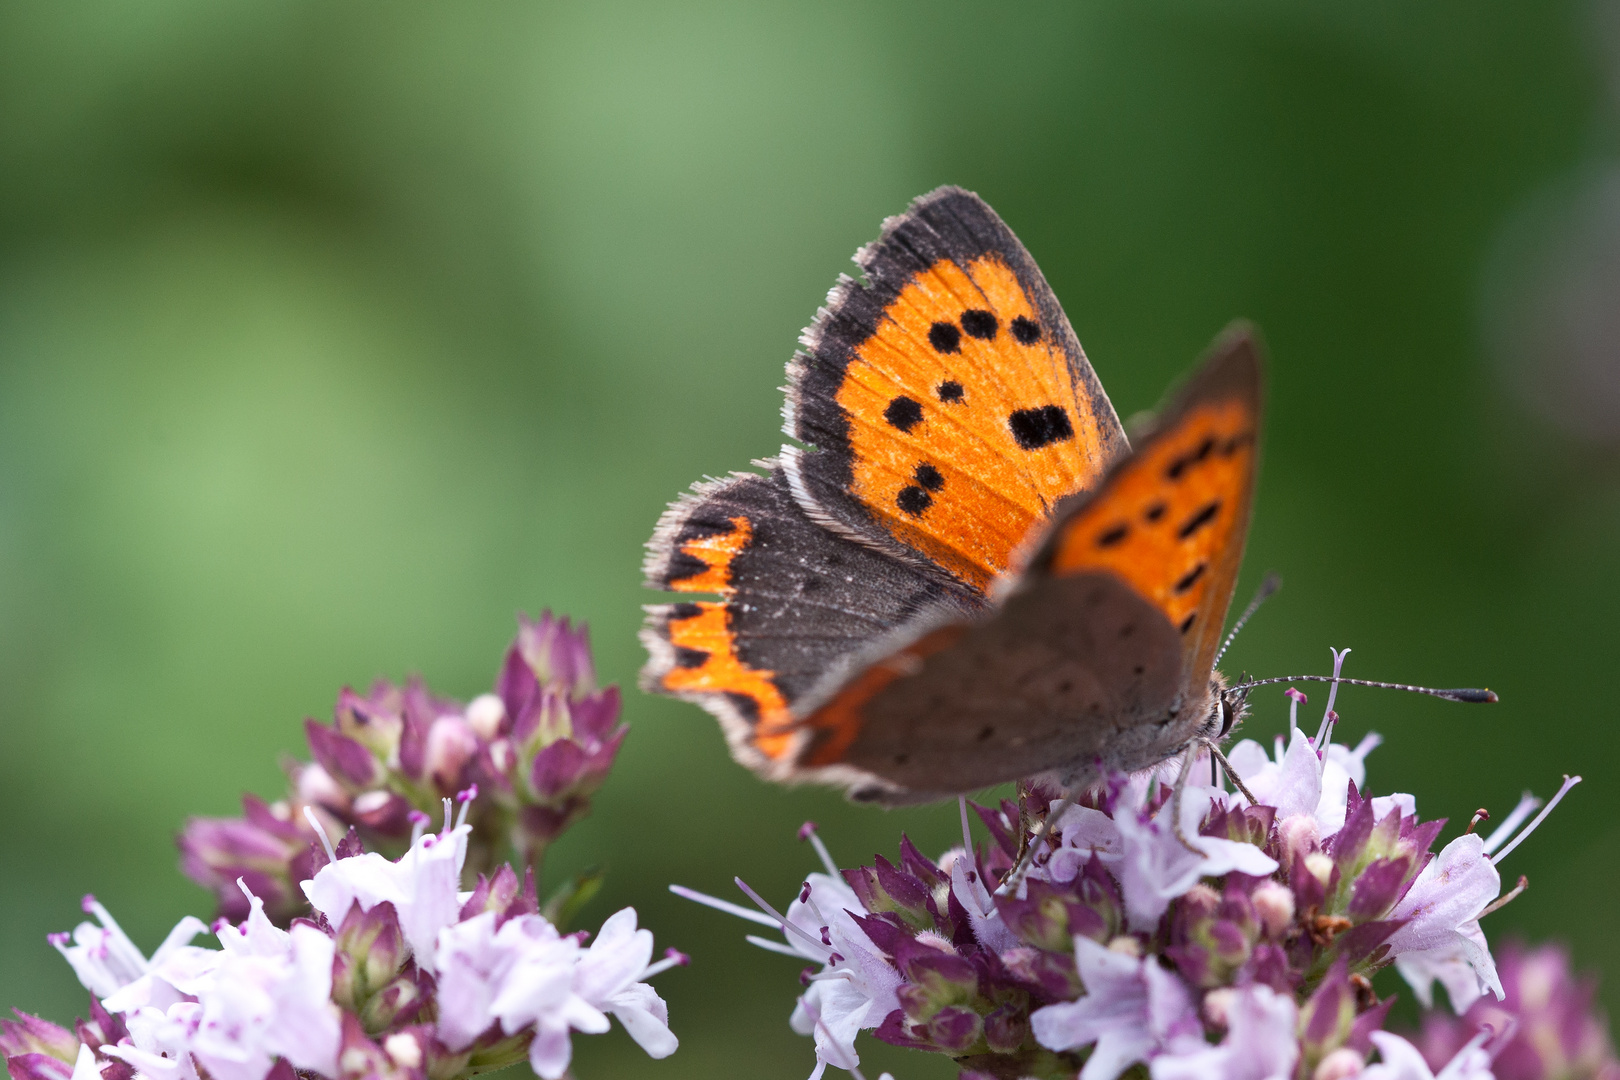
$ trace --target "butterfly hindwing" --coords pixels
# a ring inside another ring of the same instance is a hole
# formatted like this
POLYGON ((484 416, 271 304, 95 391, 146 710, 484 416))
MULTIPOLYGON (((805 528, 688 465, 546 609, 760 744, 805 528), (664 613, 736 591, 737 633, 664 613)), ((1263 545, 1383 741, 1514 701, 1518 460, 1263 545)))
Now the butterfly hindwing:
POLYGON ((804 767, 854 769, 871 779, 855 796, 898 803, 964 791, 1052 770, 1066 783, 1094 783, 1106 769, 1137 769, 1158 761, 1182 747, 1207 719, 1212 661, 1242 555, 1256 471, 1260 391, 1259 353, 1247 330, 1226 335, 1133 454, 1118 464, 1094 493, 1065 502, 1021 573, 1009 580, 988 612, 902 628, 868 650, 856 679, 812 694, 802 723, 812 734, 801 757, 804 767))
POLYGON ((804 769, 858 774, 864 781, 850 786, 853 799, 894 803, 926 801, 1093 760, 1114 763, 1137 756, 1154 739, 1148 719, 1162 716, 1172 699, 1180 665, 1180 638, 1143 598, 1110 574, 1074 575, 1014 594, 982 618, 945 617, 931 626, 908 626, 875 649, 856 678, 839 687, 801 722, 810 734, 799 762, 804 769))
POLYGON ((720 719, 737 758, 775 777, 797 757, 805 737, 792 722, 794 704, 814 682, 863 645, 928 609, 965 611, 981 603, 941 578, 917 574, 910 566, 825 531, 808 520, 790 495, 785 475, 774 462, 764 462, 768 475, 741 473, 703 484, 668 508, 649 543, 644 575, 648 588, 720 598, 650 606, 642 637, 650 658, 642 673, 643 688, 697 702, 720 719))
POLYGON ((985 203, 969 192, 947 186, 917 200, 905 214, 886 221, 880 239, 856 253, 867 283, 843 278, 803 340, 805 346, 790 365, 786 430, 810 449, 785 448, 784 461, 796 494, 815 521, 985 592, 1027 534, 1065 496, 1091 489, 1128 446, 1116 416, 1055 297, 1021 243, 985 203))

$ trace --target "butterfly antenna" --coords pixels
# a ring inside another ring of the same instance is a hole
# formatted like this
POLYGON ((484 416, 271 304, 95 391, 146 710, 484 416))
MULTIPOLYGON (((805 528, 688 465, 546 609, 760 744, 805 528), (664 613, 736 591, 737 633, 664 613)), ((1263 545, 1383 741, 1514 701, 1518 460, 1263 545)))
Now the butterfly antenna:
POLYGON ((1247 691, 1258 686, 1301 681, 1336 682, 1340 684, 1357 685, 1406 691, 1464 703, 1494 703, 1499 700, 1498 696, 1488 689, 1465 688, 1451 689, 1439 689, 1407 684, 1318 675, 1296 675, 1245 682, 1230 688, 1229 692, 1247 691))
POLYGON ((1218 664, 1247 622, 1265 601, 1279 590, 1283 581, 1275 571, 1267 573, 1256 593, 1228 633, 1215 658, 1214 664, 1218 664))

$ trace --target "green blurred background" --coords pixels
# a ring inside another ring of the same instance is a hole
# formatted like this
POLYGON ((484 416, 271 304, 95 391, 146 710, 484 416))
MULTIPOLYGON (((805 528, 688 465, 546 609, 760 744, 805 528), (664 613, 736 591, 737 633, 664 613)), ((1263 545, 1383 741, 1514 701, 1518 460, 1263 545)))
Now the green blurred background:
MULTIPOLYGON (((1346 738, 1375 726, 1390 739, 1370 762, 1375 789, 1416 791, 1424 814, 1461 820, 1580 770, 1588 779, 1504 871, 1530 875, 1532 889, 1486 928, 1568 940, 1620 1009, 1620 950, 1610 924, 1620 877, 1620 740, 1612 697, 1620 597, 1620 374, 1603 312, 1620 308, 1620 244, 1603 246, 1616 141, 1614 19, 1584 2, 1121 2, 1072 4, 797 4, 35 3, 0 7, 0 878, 0 1001, 70 1019, 84 996, 43 936, 77 922, 79 894, 94 889, 145 948, 209 899, 176 872, 172 836, 187 813, 232 814, 242 789, 279 793, 278 753, 300 749, 302 717, 326 717, 339 686, 417 673, 463 699, 488 687, 519 610, 560 609, 589 620, 604 677, 634 684, 640 548, 663 504, 690 482, 776 450, 783 362, 850 254, 914 196, 947 181, 979 190, 1018 232, 1044 268, 1122 415, 1149 407, 1230 317, 1257 319, 1273 350, 1269 443, 1244 585, 1275 567, 1288 581, 1227 662, 1260 674, 1326 671, 1329 645, 1354 647, 1349 674, 1497 688, 1500 707, 1468 708, 1373 690, 1342 694, 1346 738)), ((728 761, 716 726, 697 709, 628 693, 632 734, 595 814, 554 852, 554 874, 605 860, 610 879, 588 922, 629 903, 694 965, 659 978, 683 1046, 668 1062, 649 1062, 622 1033, 576 1040, 579 1076, 806 1075, 812 1049, 786 1028, 798 964, 744 946, 742 924, 669 897, 670 881, 732 896, 733 873, 785 901, 813 860, 793 829, 811 817, 846 864, 894 849, 902 828, 933 852, 957 838, 954 806, 889 813, 845 806, 833 792, 768 788, 728 761)), ((911 1077, 949 1076, 944 1062, 873 1050, 865 1064, 911 1077)), ((1250 731, 1266 736, 1285 723, 1280 690, 1261 694, 1250 731)))

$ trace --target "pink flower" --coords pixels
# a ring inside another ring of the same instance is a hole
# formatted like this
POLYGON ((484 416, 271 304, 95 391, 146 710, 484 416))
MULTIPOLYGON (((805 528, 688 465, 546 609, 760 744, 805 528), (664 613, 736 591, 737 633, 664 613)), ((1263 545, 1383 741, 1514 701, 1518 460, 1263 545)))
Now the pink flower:
POLYGON ((85 922, 79 924, 72 933, 73 946, 67 944, 68 934, 52 935, 50 940, 72 967, 82 984, 99 998, 105 998, 143 977, 200 934, 208 932, 206 925, 194 917, 188 916, 180 920, 149 960, 137 948, 106 909, 92 896, 86 895, 81 903, 85 911, 96 916, 100 926, 85 922))
POLYGON ((1147 793, 1147 785, 1139 777, 1127 785, 1112 816, 1125 845, 1118 871, 1131 929, 1149 930, 1167 910, 1171 901, 1184 893, 1203 877, 1214 877, 1233 872, 1266 877, 1278 868, 1277 862, 1251 843, 1199 835, 1199 826, 1211 809, 1217 791, 1189 784, 1182 793, 1179 837, 1170 820, 1176 801, 1168 798, 1150 818, 1141 809, 1147 793), (1198 851, 1189 850, 1184 838, 1198 851))
POLYGON ((435 952, 440 931, 458 921, 461 906, 460 881, 470 827, 462 824, 441 833, 420 835, 396 863, 374 852, 331 861, 302 886, 313 908, 335 925, 341 923, 353 904, 368 912, 382 901, 393 904, 404 935, 422 969, 435 972, 435 952))
POLYGON ((1495 1080, 1489 1055, 1482 1047, 1486 1033, 1465 1045, 1438 1073, 1432 1071, 1421 1053, 1410 1042, 1389 1032, 1375 1031, 1369 1034, 1381 1057, 1381 1062, 1368 1066, 1361 1074, 1361 1080, 1495 1080))
POLYGON ((1167 1053, 1154 1058, 1150 1066, 1152 1080, 1286 1080, 1291 1077, 1300 1052, 1295 1031, 1299 1012, 1293 1000, 1260 983, 1225 992, 1232 995, 1225 1011, 1228 1033, 1218 1046, 1193 1047, 1179 1053, 1167 1053))
POLYGON ((1076 1001, 1046 1006, 1032 1013, 1030 1021, 1037 1042, 1054 1051, 1068 1051, 1095 1044, 1080 1074, 1080 1080, 1114 1080, 1134 1062, 1147 1061, 1165 1049, 1190 1050, 1202 1045, 1202 1029, 1193 1006, 1190 991, 1180 978, 1162 968, 1154 957, 1140 958, 1113 951, 1083 936, 1074 938, 1075 962, 1087 993, 1076 1001))

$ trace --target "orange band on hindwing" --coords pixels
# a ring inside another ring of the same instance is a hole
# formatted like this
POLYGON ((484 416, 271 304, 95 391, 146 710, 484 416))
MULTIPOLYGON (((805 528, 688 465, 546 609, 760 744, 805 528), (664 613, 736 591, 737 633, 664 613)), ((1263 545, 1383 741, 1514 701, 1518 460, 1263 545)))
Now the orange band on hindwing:
MULTIPOLYGON (((744 720, 754 725, 753 747, 773 761, 790 752, 792 741, 787 725, 790 711, 770 672, 748 667, 739 657, 735 632, 726 603, 701 602, 675 607, 667 622, 668 639, 675 651, 676 665, 661 677, 661 687, 671 693, 715 693, 727 698, 744 720)), ((679 551, 702 567, 695 572, 666 582, 672 591, 730 596, 733 592, 732 563, 753 538, 753 529, 747 517, 733 516, 731 530, 694 537, 679 544, 679 551)))
POLYGON ((842 761, 865 722, 862 711, 868 702, 898 678, 917 670, 925 659, 948 648, 963 636, 967 628, 963 625, 951 625, 934 630, 862 672, 839 691, 835 697, 806 719, 805 724, 815 733, 804 763, 813 766, 833 765, 842 761))
POLYGON ((732 591, 731 564, 736 555, 746 547, 752 536, 752 528, 747 518, 739 516, 730 519, 733 528, 728 532, 696 537, 681 544, 680 552, 704 565, 704 570, 669 582, 667 586, 672 591, 729 595, 732 591))
POLYGON ((788 707, 771 678, 772 673, 748 668, 737 656, 736 643, 724 603, 701 602, 677 607, 667 622, 669 640, 676 650, 677 664, 661 678, 662 688, 672 693, 714 693, 726 696, 745 718, 756 723, 752 745, 769 759, 776 760, 788 753, 792 744, 788 707), (699 610, 680 618, 688 607, 699 610))

